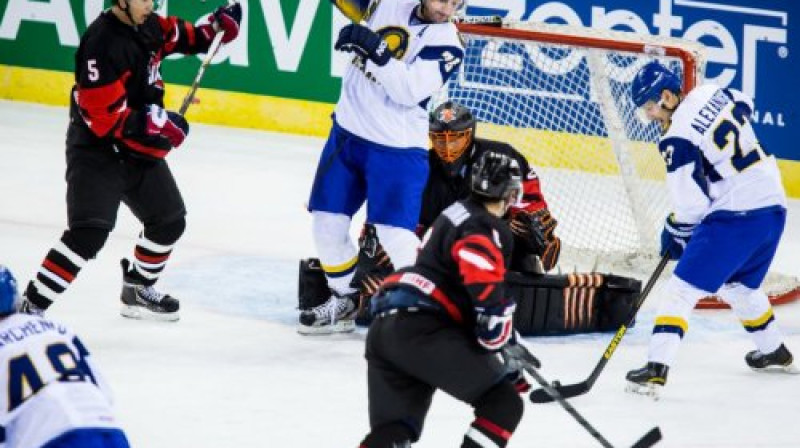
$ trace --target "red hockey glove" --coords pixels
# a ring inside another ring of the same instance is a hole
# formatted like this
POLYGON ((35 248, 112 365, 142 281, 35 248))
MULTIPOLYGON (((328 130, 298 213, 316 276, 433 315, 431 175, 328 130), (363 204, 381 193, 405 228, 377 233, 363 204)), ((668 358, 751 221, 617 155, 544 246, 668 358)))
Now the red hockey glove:
POLYGON ((148 106, 147 113, 147 117, 145 125, 145 133, 150 136, 155 136, 160 135, 164 137, 169 141, 174 149, 180 146, 189 132, 189 123, 178 113, 166 110, 155 104, 148 106))
POLYGON ((210 42, 213 38, 214 34, 219 31, 224 32, 221 43, 228 43, 232 41, 238 36, 242 17, 242 11, 241 6, 238 2, 231 5, 218 7, 208 18, 209 24, 200 26, 201 31, 210 42))

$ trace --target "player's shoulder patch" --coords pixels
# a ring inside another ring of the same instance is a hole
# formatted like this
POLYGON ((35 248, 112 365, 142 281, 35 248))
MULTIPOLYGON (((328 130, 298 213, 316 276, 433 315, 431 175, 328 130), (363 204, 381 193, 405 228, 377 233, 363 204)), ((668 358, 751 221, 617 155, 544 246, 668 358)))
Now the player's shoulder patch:
POLYGON ((470 213, 467 209, 462 203, 457 201, 446 208, 442 213, 454 226, 458 226, 465 222, 470 216, 470 213))

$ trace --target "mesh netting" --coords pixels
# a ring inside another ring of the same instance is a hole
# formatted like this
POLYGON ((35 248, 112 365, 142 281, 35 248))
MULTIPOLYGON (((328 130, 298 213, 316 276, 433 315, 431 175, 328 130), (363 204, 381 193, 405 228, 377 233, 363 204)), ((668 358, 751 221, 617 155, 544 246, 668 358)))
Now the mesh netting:
MULTIPOLYGON (((432 105, 449 98, 471 108, 479 121, 477 136, 506 141, 525 154, 542 179, 542 188, 552 212, 559 222, 558 233, 565 246, 565 255, 577 250, 583 258, 627 258, 655 252, 658 233, 668 210, 664 167, 655 146, 659 133, 656 123, 644 123, 637 116, 629 94, 631 80, 640 67, 654 57, 608 49, 597 49, 514 38, 464 34, 466 45, 465 59, 460 72, 452 78, 432 105)), ((680 59, 661 57, 662 61, 680 74, 683 63, 680 59)), ((518 22, 514 28, 533 26, 518 22)))
MULTIPOLYGON (((560 265, 561 271, 590 270, 620 273, 645 278, 656 264, 659 237, 669 206, 664 164, 656 148, 660 130, 656 123, 641 121, 630 98, 630 85, 634 76, 645 63, 657 59, 683 78, 689 72, 694 79, 682 79, 685 91, 699 82, 704 65, 703 49, 695 43, 676 39, 597 30, 521 22, 504 24, 503 28, 467 27, 463 35, 466 45, 465 58, 460 71, 428 105, 432 108, 449 98, 472 109, 478 120, 477 136, 508 142, 525 155, 539 175, 548 205, 559 223, 556 232, 564 243, 560 265), (664 56, 676 52, 663 50, 667 47, 686 49, 677 56, 664 56), (635 51, 619 42, 636 42, 640 48, 635 51)), ((766 291, 772 294, 798 288, 797 279, 771 272, 766 291)))

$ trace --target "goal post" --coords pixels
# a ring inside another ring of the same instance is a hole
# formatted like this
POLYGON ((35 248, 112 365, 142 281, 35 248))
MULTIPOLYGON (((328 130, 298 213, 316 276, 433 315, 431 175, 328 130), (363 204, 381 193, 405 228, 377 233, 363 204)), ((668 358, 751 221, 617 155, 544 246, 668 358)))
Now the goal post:
MULTIPOLYGON (((562 259, 559 265, 563 270, 592 270, 643 275, 656 264, 660 232, 670 208, 665 181, 665 167, 656 147, 661 131, 657 123, 642 121, 630 97, 630 86, 634 76, 643 65, 657 59, 680 76, 684 94, 702 82, 706 59, 704 47, 698 43, 682 39, 597 29, 521 21, 501 21, 497 18, 471 18, 457 25, 465 42, 465 53, 461 68, 432 100, 431 107, 449 99, 470 107, 479 122, 476 136, 508 142, 524 154, 539 175, 548 206, 559 223, 556 231, 563 243, 562 259)), ((790 290, 799 287, 796 278, 778 280, 778 289, 790 290)))

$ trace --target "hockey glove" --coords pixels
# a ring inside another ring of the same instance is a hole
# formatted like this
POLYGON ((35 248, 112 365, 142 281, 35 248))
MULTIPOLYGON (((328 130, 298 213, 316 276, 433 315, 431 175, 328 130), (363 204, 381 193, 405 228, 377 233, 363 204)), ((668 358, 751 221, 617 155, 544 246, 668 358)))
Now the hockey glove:
POLYGON ((174 149, 180 146, 189 132, 189 123, 178 113, 166 110, 155 104, 148 105, 145 127, 145 133, 150 136, 162 136, 168 140, 174 149))
POLYGON ((696 224, 691 224, 676 222, 672 213, 667 218, 661 236, 661 248, 660 253, 662 256, 669 254, 671 260, 677 260, 682 256, 683 252, 691 237, 696 224))
POLYGON ((210 21, 214 27, 215 31, 223 31, 222 43, 228 43, 232 41, 238 36, 242 17, 242 9, 240 4, 237 2, 231 5, 223 6, 216 9, 210 18, 210 21))
POLYGON ((490 351, 496 351, 501 349, 514 336, 513 323, 513 315, 516 305, 512 300, 504 304, 491 307, 476 307, 476 319, 477 323, 476 332, 477 339, 480 345, 490 351))
POLYGON ((522 211, 518 212, 513 216, 509 225, 512 232, 515 236, 516 241, 529 252, 538 255, 541 259, 543 268, 547 271, 551 270, 557 263, 559 258, 561 245, 560 238, 554 235, 554 230, 557 225, 557 220, 555 220, 547 209, 542 209, 535 212, 530 213, 522 211))
POLYGON ((334 47, 337 50, 348 52, 353 52, 364 58, 369 59, 379 66, 385 66, 392 56, 387 44, 378 34, 363 25, 357 24, 347 24, 340 32, 334 47))
MULTIPOLYGON (((519 393, 525 393, 530 391, 531 385, 524 376, 524 364, 519 357, 513 355, 521 348, 527 351, 524 347, 520 347, 518 340, 518 335, 512 339, 500 353, 506 370, 505 378, 511 382, 519 393)), ((529 360, 534 368, 540 368, 542 363, 530 353, 529 360)))

